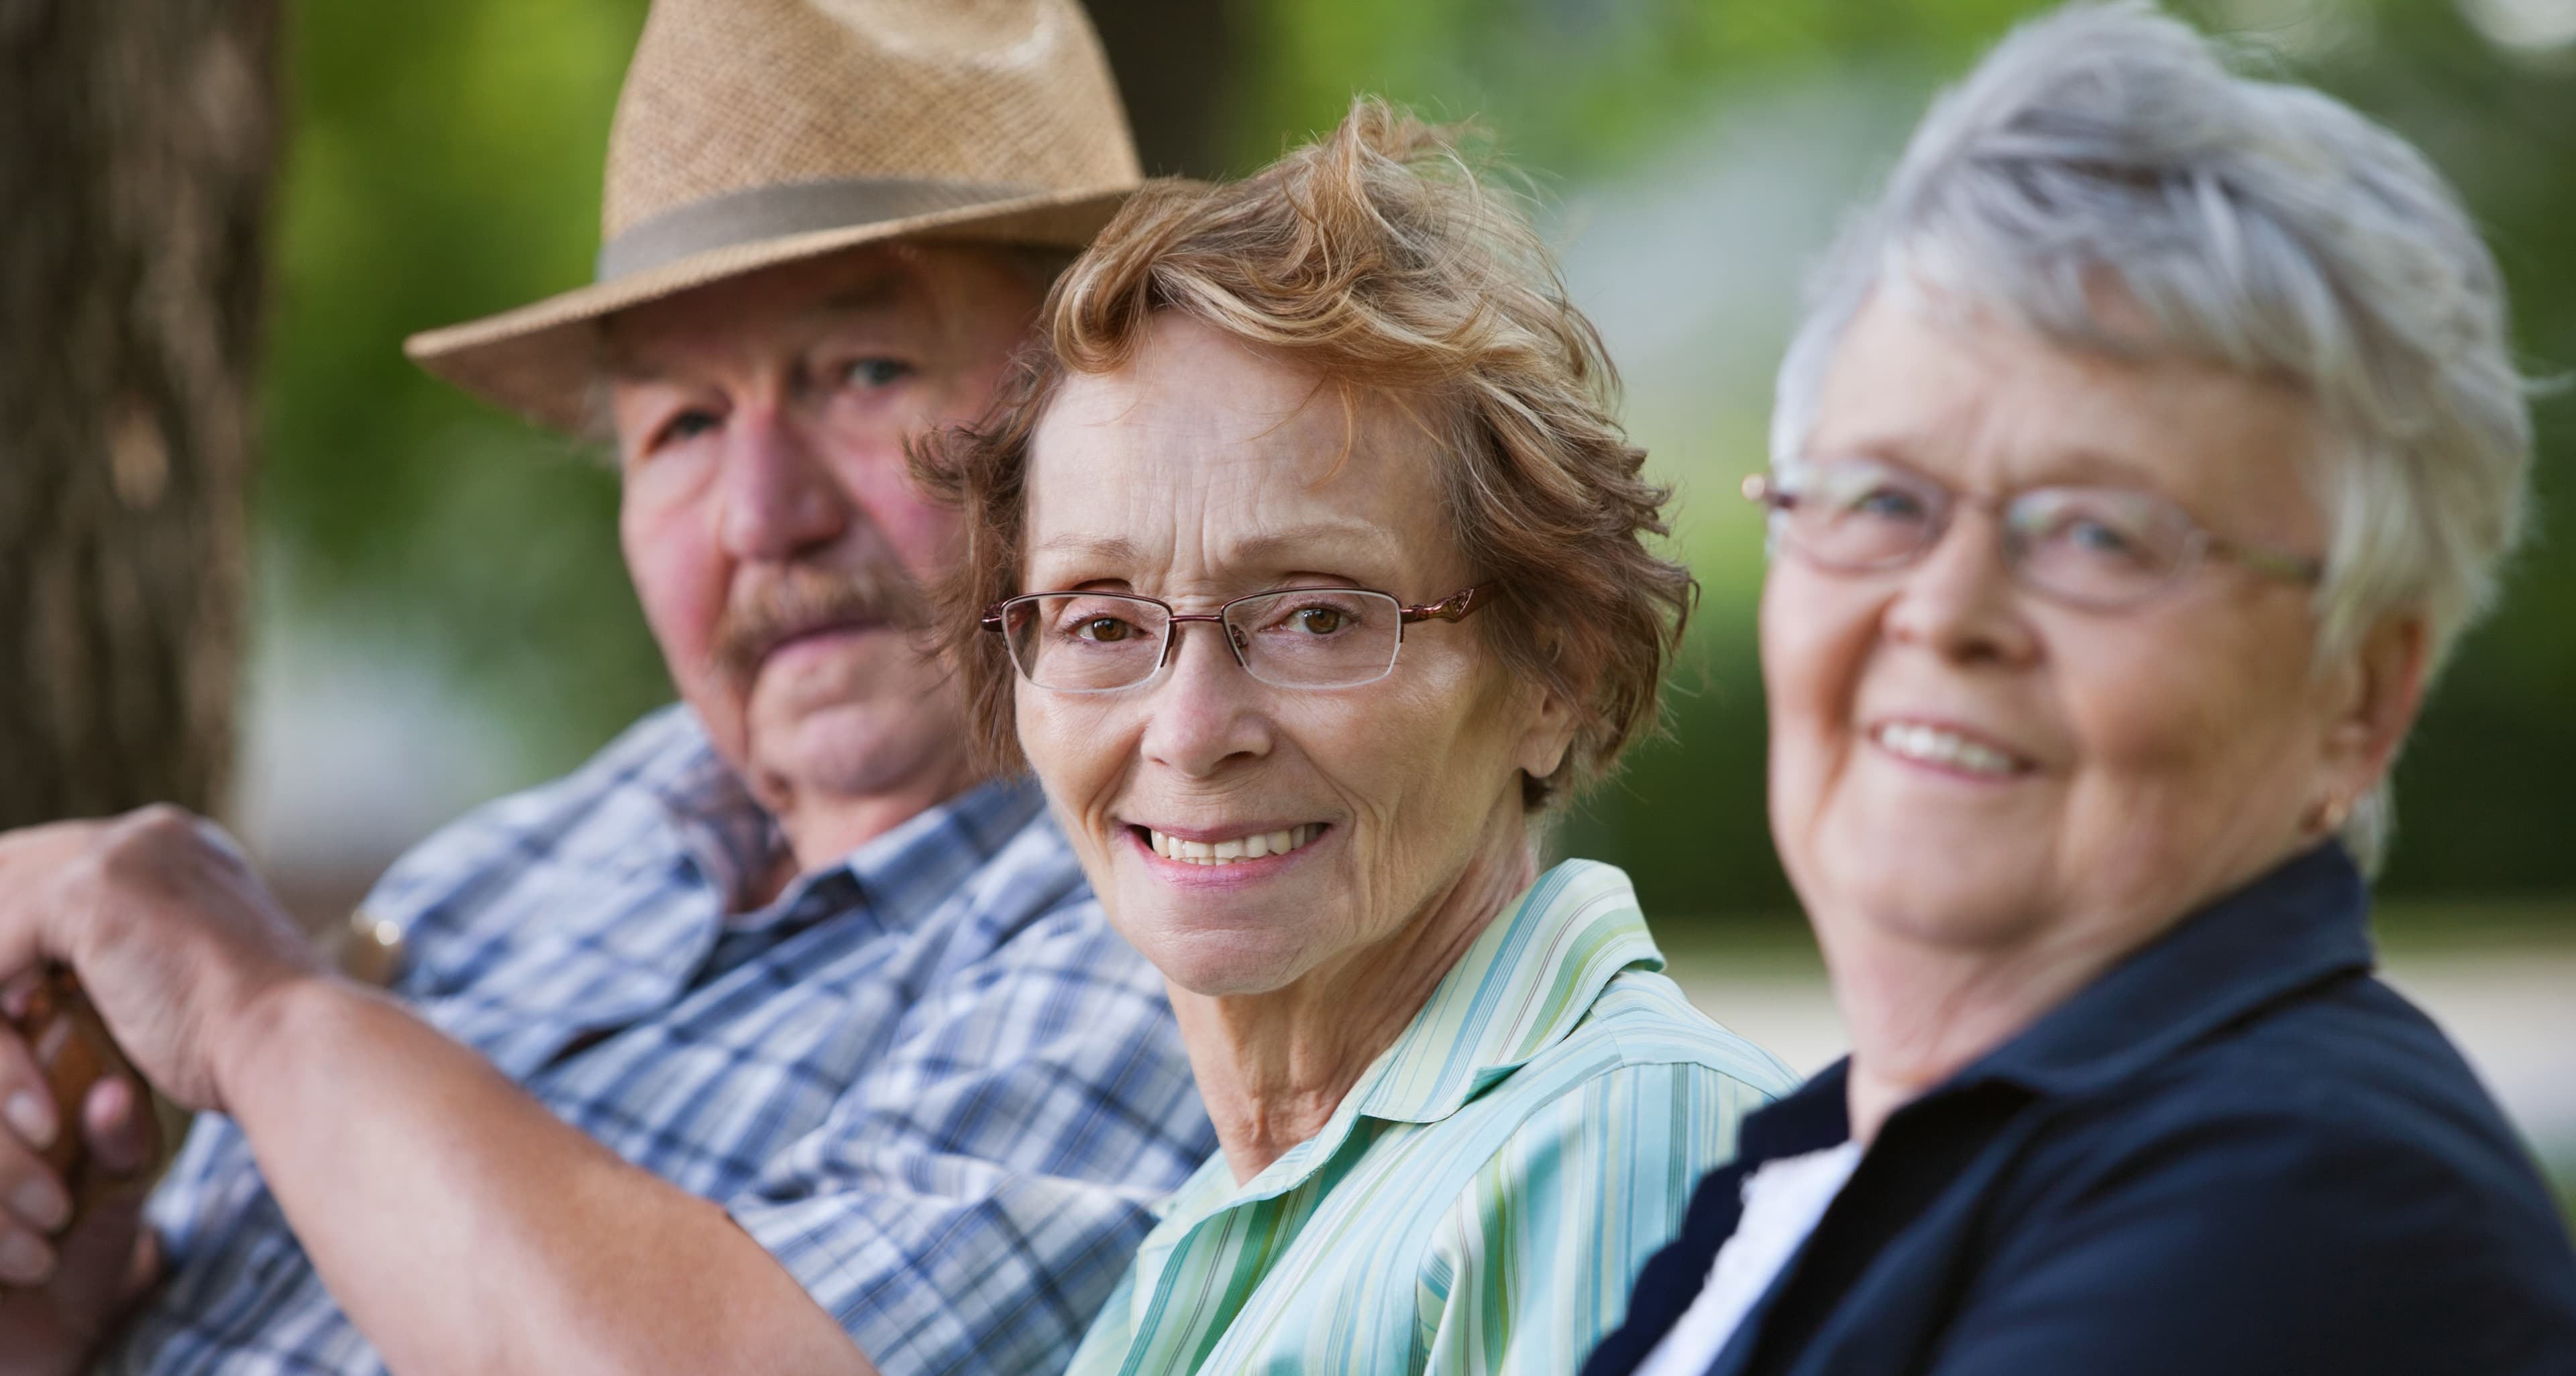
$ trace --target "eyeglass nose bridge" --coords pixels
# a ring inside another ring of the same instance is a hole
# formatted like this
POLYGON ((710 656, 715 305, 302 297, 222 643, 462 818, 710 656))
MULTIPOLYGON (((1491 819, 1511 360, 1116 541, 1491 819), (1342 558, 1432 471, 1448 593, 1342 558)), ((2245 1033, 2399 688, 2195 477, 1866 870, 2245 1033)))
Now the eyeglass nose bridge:
POLYGON ((1216 613, 1194 614, 1167 613, 1163 649, 1156 665, 1157 674, 1170 666, 1180 641, 1179 627, 1186 622, 1216 623, 1224 632, 1226 642, 1239 667, 1250 673, 1251 669, 1246 653, 1247 647, 1242 632, 1227 619, 1225 609, 1216 613))
POLYGON ((1897 566, 1910 567, 1929 561, 1956 525, 1960 510, 1974 510, 1990 518, 1995 526, 1993 541, 1983 543, 1999 561, 2005 576, 2017 582, 2023 579, 2029 548, 2028 535, 2009 518, 2010 499, 1986 494, 1943 489, 1916 549, 1897 566))
MULTIPOLYGON (((1959 509, 1971 508, 1992 517, 1997 527, 1993 548, 2008 575, 2019 580, 2028 551, 2028 534, 2015 526, 2008 516, 2011 498, 1938 487, 1930 489, 1934 507, 1919 540, 1905 553, 1872 566, 1882 572, 1914 567, 1932 556, 1955 525, 1959 509)), ((1767 474, 1748 475, 1739 486, 1743 495, 1748 500, 1781 511, 1784 495, 1767 474)))

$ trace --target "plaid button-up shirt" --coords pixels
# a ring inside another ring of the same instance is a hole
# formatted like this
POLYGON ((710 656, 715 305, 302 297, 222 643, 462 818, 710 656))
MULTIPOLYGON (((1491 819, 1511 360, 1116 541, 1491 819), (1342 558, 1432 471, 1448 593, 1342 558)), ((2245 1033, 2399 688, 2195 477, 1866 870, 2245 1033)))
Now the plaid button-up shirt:
MULTIPOLYGON (((1145 1209, 1215 1150, 1157 974, 1109 930, 1033 785, 995 783, 920 815, 827 868, 802 875, 767 908, 730 915, 728 898, 781 853, 776 827, 711 750, 693 715, 677 707, 649 716, 574 776, 485 807, 405 856, 368 899, 368 915, 404 929, 408 965, 396 987, 423 1017, 486 1057, 557 1114, 636 1164, 727 1208, 888 1373, 1049 1372, 1061 1367, 1150 1224, 1145 1209)), ((375 1373, 383 1363, 338 1307, 293 1235, 234 1124, 203 1117, 149 1209, 173 1262, 170 1279, 133 1318, 102 1370, 141 1373, 375 1373)))

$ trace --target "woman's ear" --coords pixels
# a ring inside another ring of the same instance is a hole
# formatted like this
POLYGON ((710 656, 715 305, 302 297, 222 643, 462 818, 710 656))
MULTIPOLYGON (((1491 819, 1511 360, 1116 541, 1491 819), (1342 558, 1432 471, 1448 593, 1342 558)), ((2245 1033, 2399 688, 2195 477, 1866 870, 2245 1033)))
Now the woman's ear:
POLYGON ((2370 793, 2384 778, 2420 710, 2425 693, 2430 651, 2430 629, 2422 614, 2410 612, 2386 619, 2370 631, 2348 665, 2336 672, 2321 760, 2336 796, 2347 805, 2370 793))
POLYGON ((1553 690, 1536 689, 1538 702, 1528 721, 1514 756, 1515 762, 1524 774, 1532 778, 1545 779, 1553 776, 1564 762, 1576 731, 1575 715, 1569 702, 1553 690))

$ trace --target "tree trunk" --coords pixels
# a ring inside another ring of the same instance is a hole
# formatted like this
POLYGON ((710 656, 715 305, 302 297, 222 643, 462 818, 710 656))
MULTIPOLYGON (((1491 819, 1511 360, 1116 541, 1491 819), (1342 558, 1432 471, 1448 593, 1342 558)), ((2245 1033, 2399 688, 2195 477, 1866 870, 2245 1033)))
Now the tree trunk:
POLYGON ((263 242, 275 131, 276 0, 0 0, 0 827, 115 810, 158 799, 209 809, 220 803, 228 771, 245 590, 246 488, 255 448, 254 368, 263 282, 263 242))

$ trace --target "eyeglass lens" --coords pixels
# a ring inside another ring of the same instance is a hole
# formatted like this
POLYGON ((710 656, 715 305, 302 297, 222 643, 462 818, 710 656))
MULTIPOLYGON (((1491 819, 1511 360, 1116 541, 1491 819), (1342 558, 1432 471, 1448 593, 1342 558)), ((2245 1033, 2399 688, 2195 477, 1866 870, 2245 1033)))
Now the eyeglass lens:
MULTIPOLYGON (((2195 556, 2197 528, 2185 512, 2161 496, 2129 489, 2069 486, 2029 488, 2012 496, 2001 509, 2004 555, 2019 577, 2034 587, 2075 602, 2106 606, 2136 602, 2170 586, 2195 556)), ((1787 538, 1802 555, 1824 566, 1854 571, 1888 569, 1909 563, 1930 549, 1946 527, 1958 499, 1950 490, 1922 476, 1870 459, 1811 459, 1784 477, 1778 519, 1787 538)))
MULTIPOLYGON (((1351 687, 1383 677, 1391 670, 1401 639, 1401 604, 1389 595, 1361 590, 1293 589, 1237 600, 1223 608, 1224 627, 1239 662, 1258 680, 1283 688, 1351 687)), ((1013 599, 1004 609, 1005 640, 1020 674, 1036 686, 1071 692, 1107 691, 1141 684, 1158 672, 1173 625, 1169 610, 1157 602, 1116 594, 1058 593, 1013 599)))

